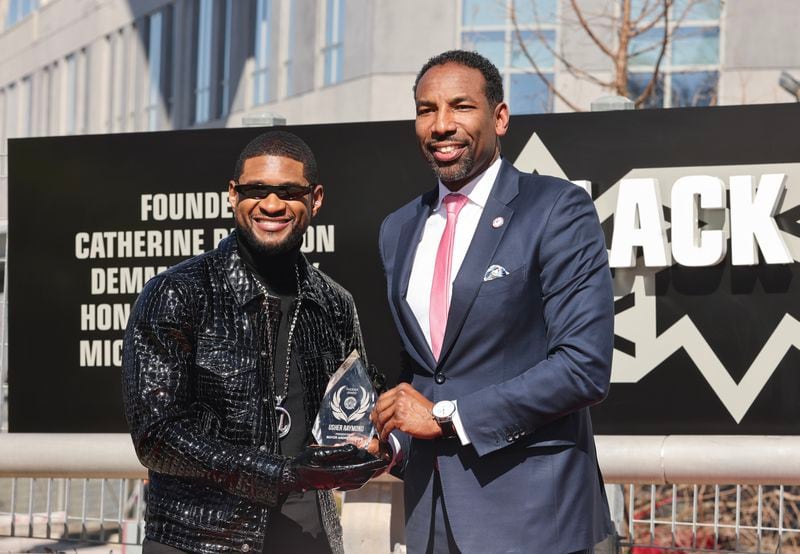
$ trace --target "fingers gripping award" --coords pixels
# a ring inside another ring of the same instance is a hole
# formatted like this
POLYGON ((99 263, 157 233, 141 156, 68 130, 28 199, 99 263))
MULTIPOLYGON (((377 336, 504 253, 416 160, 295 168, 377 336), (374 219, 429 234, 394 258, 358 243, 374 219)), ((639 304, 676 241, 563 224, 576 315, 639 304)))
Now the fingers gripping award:
POLYGON ((374 433, 374 426, 369 418, 376 400, 376 393, 363 362, 357 351, 353 351, 331 377, 325 391, 312 431, 314 437, 319 445, 330 446, 348 443, 353 444, 360 448, 366 448, 374 433))

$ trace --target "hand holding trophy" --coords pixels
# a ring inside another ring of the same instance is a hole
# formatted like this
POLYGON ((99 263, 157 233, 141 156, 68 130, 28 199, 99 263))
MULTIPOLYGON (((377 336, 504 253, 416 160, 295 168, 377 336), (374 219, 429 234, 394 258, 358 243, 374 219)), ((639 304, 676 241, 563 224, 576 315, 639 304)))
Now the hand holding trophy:
MULTIPOLYGON (((354 350, 330 378, 320 405, 320 409, 313 425, 312 434, 320 448, 344 445, 354 445, 358 448, 359 456, 355 463, 363 464, 368 461, 372 462, 367 466, 374 470, 364 475, 364 479, 360 486, 386 467, 388 461, 371 456, 366 450, 375 433, 375 429, 370 418, 377 396, 365 366, 357 351, 354 350)), ((347 490, 358 487, 347 486, 347 490)))

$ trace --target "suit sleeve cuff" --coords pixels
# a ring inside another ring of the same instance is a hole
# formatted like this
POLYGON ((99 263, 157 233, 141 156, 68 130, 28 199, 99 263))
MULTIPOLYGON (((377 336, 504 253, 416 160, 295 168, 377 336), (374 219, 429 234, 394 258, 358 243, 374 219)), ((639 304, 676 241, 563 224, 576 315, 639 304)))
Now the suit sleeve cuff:
POLYGON ((452 419, 457 435, 462 445, 465 446, 471 444, 470 439, 466 431, 463 426, 462 421, 459 414, 457 401, 454 399, 455 410, 452 419))
POLYGON ((401 461, 402 457, 402 448, 399 440, 390 432, 388 442, 392 450, 392 458, 389 465, 386 469, 386 473, 390 472, 395 465, 401 461))

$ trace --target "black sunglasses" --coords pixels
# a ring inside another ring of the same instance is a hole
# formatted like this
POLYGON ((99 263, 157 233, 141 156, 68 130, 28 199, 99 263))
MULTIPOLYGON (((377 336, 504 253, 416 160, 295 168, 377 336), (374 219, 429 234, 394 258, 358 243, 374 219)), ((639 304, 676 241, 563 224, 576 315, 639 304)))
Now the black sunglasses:
POLYGON ((234 189, 242 198, 261 200, 268 197, 269 195, 274 194, 281 200, 296 200, 300 199, 313 191, 316 185, 312 184, 306 185, 293 184, 277 185, 270 185, 259 183, 252 184, 235 184, 234 189))

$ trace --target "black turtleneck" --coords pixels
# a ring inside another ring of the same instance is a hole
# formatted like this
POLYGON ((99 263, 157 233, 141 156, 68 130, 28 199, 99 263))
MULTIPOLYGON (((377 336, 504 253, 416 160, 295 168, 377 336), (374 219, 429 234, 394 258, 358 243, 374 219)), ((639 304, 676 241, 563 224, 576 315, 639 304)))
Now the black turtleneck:
MULTIPOLYGON (((297 279, 296 266, 299 255, 299 249, 275 255, 256 254, 244 239, 237 235, 237 239, 240 255, 245 265, 253 271, 255 276, 266 288, 270 296, 277 297, 280 302, 279 326, 275 335, 272 374, 274 378, 275 394, 283 394, 286 386, 285 381, 289 332, 295 309, 299 283, 297 279)), ((304 449, 307 443, 308 433, 304 403, 304 390, 299 369, 297 351, 291 351, 288 394, 282 405, 290 414, 292 423, 289 434, 280 440, 280 453, 292 457, 304 449)))
MULTIPOLYGON (((270 295, 280 299, 280 321, 276 336, 272 370, 276 394, 282 394, 285 389, 286 361, 290 326, 295 309, 299 285, 295 268, 299 257, 299 249, 275 255, 256 254, 237 233, 237 240, 240 256, 244 263, 265 287, 270 295)), ((299 551, 311 553, 330 552, 322 525, 316 491, 305 493, 290 494, 279 511, 271 513, 264 546, 266 552, 299 551)), ((282 405, 291 415, 292 424, 288 435, 280 440, 280 453, 289 456, 295 455, 304 449, 308 441, 309 430, 306 423, 304 392, 294 343, 290 363, 288 396, 282 405)))

